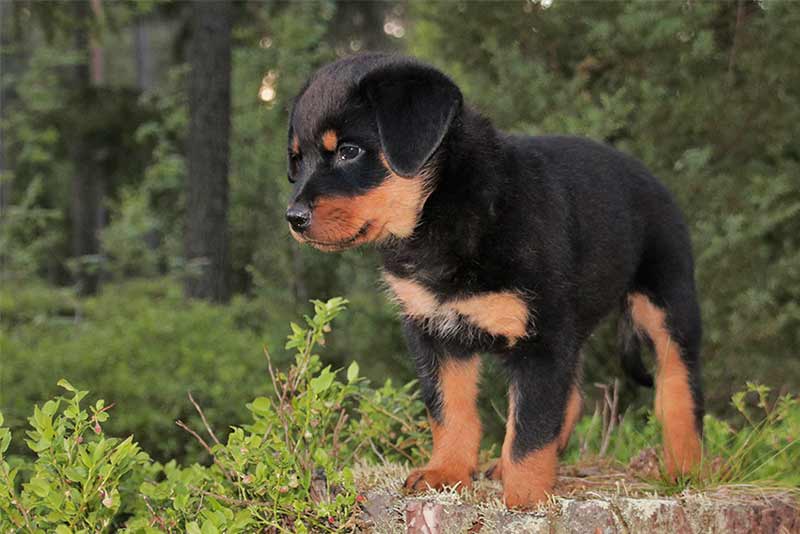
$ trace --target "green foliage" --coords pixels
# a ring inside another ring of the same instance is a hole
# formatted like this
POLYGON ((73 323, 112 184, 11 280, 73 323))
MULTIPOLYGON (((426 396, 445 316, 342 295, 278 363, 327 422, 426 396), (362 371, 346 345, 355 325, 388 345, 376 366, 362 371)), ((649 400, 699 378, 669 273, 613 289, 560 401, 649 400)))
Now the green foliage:
MULTIPOLYGON (((749 382, 744 389, 735 393, 731 399, 731 404, 740 417, 736 423, 730 423, 707 413, 704 419, 703 461, 691 478, 670 480, 663 467, 663 459, 659 453, 657 471, 639 474, 661 491, 678 492, 689 487, 702 490, 727 485, 751 484, 762 487, 800 488, 800 474, 795 467, 800 464, 800 443, 796 440, 800 427, 800 397, 785 394, 771 399, 769 387, 749 382)), ((662 450, 661 427, 651 411, 643 408, 626 411, 611 428, 608 407, 604 410, 597 409, 592 417, 585 417, 579 421, 564 456, 566 463, 604 460, 627 466, 645 450, 662 450)))
POLYGON ((109 431, 115 435, 135 434, 139 442, 157 458, 197 458, 201 448, 182 443, 182 432, 173 425, 174 420, 190 418, 192 410, 185 402, 187 390, 206 406, 208 419, 221 427, 242 422, 241 406, 264 390, 264 359, 259 347, 280 340, 280 332, 262 333, 264 322, 256 331, 246 326, 252 313, 243 299, 237 299, 227 308, 196 302, 185 302, 179 284, 169 279, 151 279, 107 285, 99 296, 80 300, 69 290, 57 291, 42 284, 5 284, 0 295, 0 351, 3 360, 0 378, 0 405, 11 429, 23 427, 30 405, 56 394, 53 385, 61 376, 68 376, 75 384, 92 384, 92 390, 110 403, 125 407, 110 422, 109 431))
MULTIPOLYGON (((623 414, 613 430, 612 428, 604 457, 626 465, 638 454, 644 449, 651 447, 660 447, 661 439, 660 427, 651 410, 645 407, 632 409, 623 414)), ((601 411, 597 410, 591 417, 584 417, 575 425, 574 436, 564 454, 564 461, 568 463, 576 462, 599 457, 603 447, 604 438, 608 432, 608 421, 604 419, 601 411)))
POLYGON ((120 440, 106 436, 111 406, 99 399, 88 411, 80 406, 88 392, 77 390, 63 379, 58 384, 73 396, 59 397, 34 408, 26 443, 36 457, 32 463, 6 457, 12 435, 8 428, 0 428, 0 528, 36 532, 104 531, 114 528, 132 532, 251 532, 270 528, 291 532, 352 530, 358 497, 351 467, 358 461, 421 461, 428 439, 421 401, 410 392, 412 384, 396 389, 389 380, 379 389, 371 389, 367 380, 359 376, 359 365, 353 361, 343 374, 323 365, 314 349, 325 344, 331 321, 345 308, 346 300, 334 297, 326 302, 314 301, 314 316, 304 316, 304 325, 292 323, 285 349, 295 350, 294 363, 284 372, 268 366, 273 388, 272 395, 257 397, 247 405, 251 423, 232 427, 224 443, 218 440, 200 407, 196 407, 209 437, 205 438, 184 423, 178 422, 211 454, 212 464, 180 467, 173 459, 165 464, 153 463, 131 438, 120 440))
POLYGON ((40 178, 34 178, 27 187, 19 203, 8 208, 3 214, 3 223, 0 227, 0 263, 4 267, 0 275, 0 282, 10 282, 16 279, 35 277, 52 256, 53 249, 59 245, 63 236, 61 231, 62 215, 59 210, 38 206, 45 189, 40 178))
MULTIPOLYGON (((3 512, 0 522, 0 526, 4 531, 14 528, 24 532, 46 532, 105 531, 117 515, 129 509, 133 500, 131 481, 149 471, 149 458, 130 437, 123 440, 106 437, 101 424, 108 420, 110 406, 99 400, 87 410, 80 405, 88 392, 78 390, 65 380, 60 380, 58 385, 68 392, 68 396, 60 396, 34 408, 33 416, 29 418, 31 430, 27 431, 26 445, 37 455, 33 463, 11 468, 5 457, 11 439, 11 432, 6 428, 0 428, 0 506, 3 512), (21 471, 27 472, 20 491, 21 471)), ((0 426, 4 420, 0 413, 0 426)))
POLYGON ((776 483, 795 488, 800 487, 800 472, 796 469, 800 462, 800 444, 797 440, 800 430, 800 398, 787 394, 781 395, 774 399, 770 398, 770 388, 760 384, 748 383, 745 389, 734 394, 731 402, 744 421, 738 428, 710 416, 706 416, 706 455, 713 459, 719 459, 709 478, 710 484, 748 483, 761 484, 776 483))

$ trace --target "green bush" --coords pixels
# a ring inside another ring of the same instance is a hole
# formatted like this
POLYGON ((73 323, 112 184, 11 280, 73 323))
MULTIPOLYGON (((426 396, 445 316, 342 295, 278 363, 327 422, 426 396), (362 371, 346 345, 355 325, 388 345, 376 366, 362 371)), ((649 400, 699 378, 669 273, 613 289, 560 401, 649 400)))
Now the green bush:
POLYGON ((281 337, 239 326, 251 315, 244 300, 238 299, 228 308, 184 300, 178 284, 166 279, 107 285, 100 296, 78 300, 70 290, 59 290, 35 284, 6 285, 0 295, 0 352, 4 356, 0 378, 0 406, 11 429, 23 428, 30 405, 42 402, 56 393, 55 382, 66 375, 75 384, 89 384, 97 395, 120 407, 119 414, 110 421, 109 431, 115 435, 135 434, 139 442, 157 458, 198 458, 199 447, 184 444, 180 431, 172 423, 179 418, 193 422, 191 405, 187 401, 187 392, 193 392, 198 401, 203 402, 210 422, 222 425, 242 423, 241 405, 264 391, 265 361, 261 347, 278 342, 281 337))
MULTIPOLYGON (((410 391, 412 384, 397 389, 388 382, 374 390, 359 374, 358 364, 352 362, 343 377, 329 366, 323 366, 313 349, 323 344, 331 322, 347 303, 341 298, 314 302, 315 316, 305 318, 305 326, 294 324, 285 348, 295 350, 294 364, 284 372, 269 366, 272 395, 257 397, 247 405, 252 422, 241 427, 233 427, 223 444, 208 424, 202 434, 179 422, 212 455, 212 465, 181 467, 173 460, 165 464, 154 463, 129 436, 125 441, 106 436, 111 406, 99 399, 88 411, 80 405, 87 394, 62 379, 58 384, 70 393, 35 407, 26 444, 37 457, 31 462, 7 458, 12 432, 0 427, 0 531, 60 532, 121 530, 132 532, 227 532, 260 531, 267 528, 296 532, 352 530, 358 498, 351 467, 357 460, 422 461, 428 438, 421 402, 410 391)), ((201 408, 196 406, 203 423, 207 423, 201 408)))

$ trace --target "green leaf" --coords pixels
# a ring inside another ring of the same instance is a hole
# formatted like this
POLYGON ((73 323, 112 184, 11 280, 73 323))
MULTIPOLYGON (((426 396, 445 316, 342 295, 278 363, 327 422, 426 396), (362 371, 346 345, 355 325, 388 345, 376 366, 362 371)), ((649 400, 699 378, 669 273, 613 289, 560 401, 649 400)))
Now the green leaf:
POLYGON ((231 526, 231 530, 243 530, 252 520, 252 516, 250 510, 244 509, 237 513, 231 526))
POLYGON ((266 397, 261 396, 254 399, 251 405, 251 410, 255 413, 259 415, 266 415, 270 413, 271 409, 271 401, 266 397))
POLYGON ((347 373, 347 377, 348 383, 353 383, 358 379, 359 373, 359 364, 354 360, 348 368, 347 373))
POLYGON ((68 391, 75 393, 78 391, 70 382, 65 379, 61 378, 57 383, 57 385, 68 391))
POLYGON ((0 432, 0 455, 6 452, 9 446, 11 439, 11 434, 9 430, 1 427, 0 432))
POLYGON ((310 385, 314 393, 318 395, 323 392, 330 388, 332 384, 335 377, 335 374, 330 371, 330 365, 323 370, 319 376, 314 378, 310 381, 310 385))
POLYGON ((40 478, 34 478, 30 480, 27 486, 30 490, 38 496, 42 498, 46 497, 50 491, 49 484, 44 480, 40 478))
POLYGON ((203 533, 197 523, 193 521, 193 522, 188 523, 185 525, 186 531, 189 534, 203 534, 203 533))

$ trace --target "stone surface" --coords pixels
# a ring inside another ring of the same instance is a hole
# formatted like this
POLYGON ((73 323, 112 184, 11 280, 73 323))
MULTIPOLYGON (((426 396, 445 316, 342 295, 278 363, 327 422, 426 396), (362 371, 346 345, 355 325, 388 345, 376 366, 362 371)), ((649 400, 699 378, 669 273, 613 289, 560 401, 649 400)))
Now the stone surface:
POLYGON ((633 497, 599 493, 575 498, 557 498, 536 512, 515 512, 507 510, 496 502, 464 502, 456 493, 428 494, 422 497, 409 497, 383 490, 364 492, 365 499, 361 528, 366 532, 426 534, 475 533, 518 533, 566 534, 577 533, 608 534, 622 533, 673 534, 747 534, 770 533, 787 534, 800 533, 800 512, 797 501, 787 495, 731 497, 727 495, 712 494, 683 495, 671 498, 661 497, 633 497))

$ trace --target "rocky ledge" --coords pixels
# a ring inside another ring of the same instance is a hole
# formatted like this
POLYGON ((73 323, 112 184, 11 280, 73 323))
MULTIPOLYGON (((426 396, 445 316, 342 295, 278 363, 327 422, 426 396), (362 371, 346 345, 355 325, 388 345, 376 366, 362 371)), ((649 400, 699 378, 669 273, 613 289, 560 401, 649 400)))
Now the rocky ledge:
POLYGON ((664 496, 620 473, 596 474, 589 476, 562 475, 555 497, 535 511, 525 512, 508 511, 501 502, 499 483, 480 479, 471 490, 432 492, 420 495, 405 495, 398 491, 406 471, 401 467, 360 468, 358 477, 363 488, 361 529, 368 532, 383 533, 405 532, 414 534, 465 533, 622 533, 673 534, 692 533, 705 534, 800 533, 800 506, 796 494, 784 491, 769 491, 749 486, 727 487, 701 492, 687 490, 678 495, 664 496))

